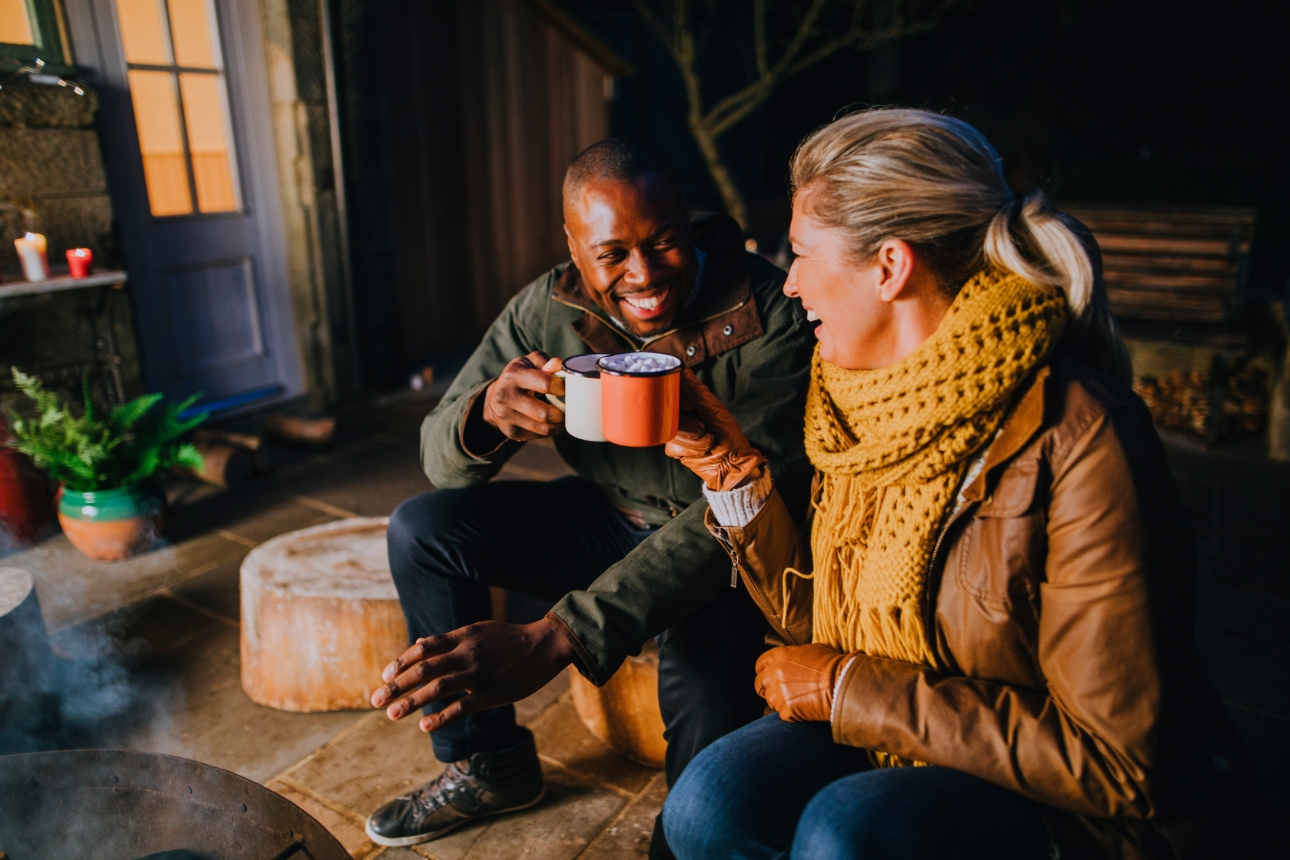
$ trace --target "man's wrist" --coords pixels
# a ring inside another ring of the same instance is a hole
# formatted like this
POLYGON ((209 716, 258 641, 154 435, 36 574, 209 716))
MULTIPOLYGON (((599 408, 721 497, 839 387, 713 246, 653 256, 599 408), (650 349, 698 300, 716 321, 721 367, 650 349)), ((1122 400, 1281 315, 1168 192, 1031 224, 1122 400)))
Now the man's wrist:
POLYGON ((507 438, 496 426, 486 419, 487 398, 492 382, 476 395, 463 422, 461 437, 461 441, 466 453, 480 460, 495 452, 506 442, 507 438))

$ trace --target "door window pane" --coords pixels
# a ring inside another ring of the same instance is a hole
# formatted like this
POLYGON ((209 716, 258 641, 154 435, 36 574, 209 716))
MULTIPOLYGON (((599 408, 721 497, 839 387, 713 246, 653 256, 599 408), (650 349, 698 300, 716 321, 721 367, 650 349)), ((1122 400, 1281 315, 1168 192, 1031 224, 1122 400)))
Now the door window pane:
POLYGON ((188 142, 199 209, 203 212, 219 212, 236 210, 237 206, 231 169, 221 80, 217 75, 194 73, 181 73, 179 77, 188 134, 188 142))
POLYGON ((240 209, 236 165, 225 78, 222 69, 214 0, 115 0, 135 112, 151 211, 156 216, 227 212, 240 209))
POLYGON ((34 45, 34 36, 25 0, 0 0, 0 43, 20 45, 34 45))
POLYGON ((127 63, 166 65, 170 60, 163 32, 161 0, 117 0, 118 19, 127 63))
POLYGON ((212 39, 213 27, 208 0, 169 0, 170 22, 176 63, 180 66, 199 68, 217 68, 215 47, 212 39))
POLYGON ((156 216, 186 214, 193 211, 176 93, 171 73, 163 71, 130 70, 128 74, 151 211, 156 216))

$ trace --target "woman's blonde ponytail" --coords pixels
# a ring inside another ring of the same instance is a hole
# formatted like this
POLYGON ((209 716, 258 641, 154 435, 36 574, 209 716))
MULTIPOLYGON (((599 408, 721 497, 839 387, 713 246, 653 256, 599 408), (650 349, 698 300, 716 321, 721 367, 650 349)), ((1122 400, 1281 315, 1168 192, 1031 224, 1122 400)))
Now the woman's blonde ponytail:
POLYGON ((1073 314, 1062 346, 1093 366, 1129 384, 1132 370, 1103 286, 1096 244, 1074 219, 1057 211, 1041 190, 1017 202, 1002 174, 1000 156, 979 131, 964 121, 931 112, 909 109, 877 109, 848 115, 816 131, 800 145, 789 166, 794 194, 810 189, 809 212, 826 225, 842 230, 856 259, 868 260, 888 238, 902 238, 920 250, 938 273, 947 292, 956 293, 970 277, 989 265, 1010 271, 1037 283, 1063 288, 1073 314))
POLYGON ((997 213, 987 229, 984 246, 986 259, 993 266, 1018 274, 1034 283, 1060 287, 1065 291, 1072 314, 1064 346, 1082 359, 1127 384, 1132 384, 1131 363, 1112 314, 1099 271, 1095 271, 1093 257, 1100 254, 1076 233, 1077 221, 1057 211, 1044 191, 1038 190, 1027 195, 1019 207, 1013 204, 997 213))

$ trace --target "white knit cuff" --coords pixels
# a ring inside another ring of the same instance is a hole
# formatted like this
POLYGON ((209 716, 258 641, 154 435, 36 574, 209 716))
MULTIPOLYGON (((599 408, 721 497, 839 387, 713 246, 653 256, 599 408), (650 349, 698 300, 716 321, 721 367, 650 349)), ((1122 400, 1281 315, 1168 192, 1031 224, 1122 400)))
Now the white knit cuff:
POLYGON ((748 478, 739 486, 732 490, 723 492, 710 490, 704 484, 703 492, 719 525, 726 527, 742 527, 748 525, 762 508, 770 495, 773 485, 769 470, 763 467, 755 477, 748 478))

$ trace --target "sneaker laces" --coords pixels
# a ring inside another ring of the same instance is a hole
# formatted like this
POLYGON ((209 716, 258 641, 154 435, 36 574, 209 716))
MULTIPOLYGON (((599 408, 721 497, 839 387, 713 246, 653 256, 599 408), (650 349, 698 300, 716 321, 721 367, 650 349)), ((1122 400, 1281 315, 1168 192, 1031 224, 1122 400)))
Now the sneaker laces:
POLYGON ((449 803, 449 794, 460 787, 459 779, 462 775, 455 762, 449 764, 443 771, 430 782, 413 792, 409 797, 419 818, 449 803))

